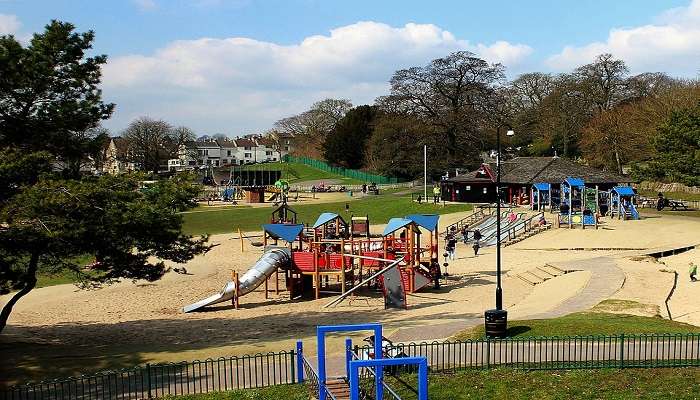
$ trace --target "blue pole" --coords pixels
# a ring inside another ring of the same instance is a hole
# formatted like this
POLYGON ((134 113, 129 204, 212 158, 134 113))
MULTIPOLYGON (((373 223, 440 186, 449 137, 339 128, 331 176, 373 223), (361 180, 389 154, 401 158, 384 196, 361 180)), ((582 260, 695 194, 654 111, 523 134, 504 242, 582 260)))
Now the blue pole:
POLYGON ((352 363, 350 365, 351 370, 349 375, 350 395, 350 400, 359 400, 359 378, 358 369, 360 368, 352 363))
MULTIPOLYGON (((377 365, 375 369, 375 386, 376 400, 383 400, 383 369, 381 365, 377 365)), ((374 347, 375 359, 383 359, 383 349, 382 345, 383 339, 382 328, 383 327, 379 326, 374 328, 375 336, 374 347)))
POLYGON ((303 383, 304 381, 304 377, 303 354, 303 343, 300 339, 297 343, 296 347, 297 351, 297 358, 296 362, 297 370, 297 383, 303 383))
POLYGON ((317 329, 317 337, 318 349, 317 353, 318 357, 318 373, 319 399, 326 399, 326 385, 325 387, 326 379, 325 356, 325 334, 323 330, 317 329))
POLYGON ((351 338, 347 338, 345 339, 346 359, 346 376, 349 377, 350 375, 350 363, 352 360, 352 340, 351 338))
POLYGON ((428 400, 428 381, 427 376, 428 374, 427 359, 423 358, 423 360, 419 363, 418 380, 418 400, 428 400))

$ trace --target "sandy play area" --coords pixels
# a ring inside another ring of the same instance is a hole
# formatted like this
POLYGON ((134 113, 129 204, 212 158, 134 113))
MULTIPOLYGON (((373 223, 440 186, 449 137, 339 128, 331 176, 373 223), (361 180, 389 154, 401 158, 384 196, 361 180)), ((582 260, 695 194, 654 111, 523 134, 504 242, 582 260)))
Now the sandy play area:
MULTIPOLYGON (((85 359, 93 360, 92 369, 157 361, 175 361, 290 348, 295 340, 311 336, 316 325, 375 321, 384 323, 389 337, 396 340, 445 339, 460 330, 482 322, 482 312, 494 306, 495 248, 486 248, 475 258, 471 249, 460 243, 457 249, 457 258, 448 267, 449 277, 440 290, 425 290, 408 297, 409 310, 384 310, 382 297, 365 293, 330 309, 321 308, 332 299, 289 301, 285 292, 266 298, 261 290, 242 297, 242 309, 234 310, 229 303, 212 306, 206 312, 182 313, 182 307, 217 292, 229 279, 233 269, 244 273, 263 252, 247 242, 244 253, 234 235, 215 235, 210 238, 218 247, 186 264, 187 274, 169 273, 158 283, 124 282, 98 290, 82 291, 71 285, 61 285, 34 290, 18 303, 0 340, 6 364, 16 367, 0 372, 9 379, 38 375, 58 376, 85 370, 85 359), (80 358, 82 367, 75 365, 80 358)), ((648 249, 700 244, 700 219, 662 215, 635 221, 605 220, 599 229, 551 229, 503 249, 504 300, 510 319, 544 318, 587 309, 605 299, 633 300, 650 306, 638 312, 669 318, 665 302, 674 281, 674 269, 679 273, 677 287, 668 305, 674 320, 700 325, 700 283, 690 284, 687 274, 688 260, 698 261, 699 249, 656 260, 643 255, 648 249), (520 275, 538 271, 547 264, 569 272, 535 285, 527 283, 520 275)), ((464 213, 443 216, 440 222, 442 226, 463 217, 464 213)), ((382 226, 373 226, 373 231, 381 231, 382 226)))

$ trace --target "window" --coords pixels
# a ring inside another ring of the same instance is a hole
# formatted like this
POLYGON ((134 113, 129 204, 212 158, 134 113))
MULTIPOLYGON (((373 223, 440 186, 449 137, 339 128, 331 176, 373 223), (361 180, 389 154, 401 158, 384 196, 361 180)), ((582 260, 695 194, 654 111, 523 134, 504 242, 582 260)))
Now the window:
POLYGON ((289 151, 289 146, 285 146, 285 151, 289 151))
POLYGON ((207 159, 207 165, 211 165, 211 161, 213 161, 211 159, 207 159))
POLYGON ((215 160, 214 163, 215 166, 219 166, 219 160, 215 160))
POLYGON ((244 156, 246 158, 252 158, 252 154, 250 153, 245 153, 244 156))
POLYGON ((286 140, 286 144, 289 145, 290 144, 290 140, 286 140))
POLYGON ((470 191, 471 190, 471 186, 469 185, 468 184, 465 188, 466 191, 470 191))
POLYGON ((273 152, 271 151, 266 151, 266 156, 272 156, 273 152))
POLYGON ((204 154, 203 150, 198 150, 198 155, 202 156, 204 154))
POLYGON ((251 147, 250 146, 246 146, 245 145, 244 150, 249 151, 251 150, 251 147))
POLYGON ((207 156, 209 155, 209 150, 204 150, 204 155, 208 155, 207 156))
POLYGON ((231 156, 231 150, 228 150, 227 152, 227 156, 231 156))

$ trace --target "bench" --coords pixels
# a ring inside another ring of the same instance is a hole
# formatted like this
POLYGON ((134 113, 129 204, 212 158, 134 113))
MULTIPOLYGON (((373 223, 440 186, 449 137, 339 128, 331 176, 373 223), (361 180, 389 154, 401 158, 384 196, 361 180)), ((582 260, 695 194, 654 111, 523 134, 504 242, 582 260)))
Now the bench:
POLYGON ((687 204, 681 201, 672 200, 668 200, 668 206, 672 208, 670 209, 673 211, 684 210, 688 210, 688 208, 687 204))

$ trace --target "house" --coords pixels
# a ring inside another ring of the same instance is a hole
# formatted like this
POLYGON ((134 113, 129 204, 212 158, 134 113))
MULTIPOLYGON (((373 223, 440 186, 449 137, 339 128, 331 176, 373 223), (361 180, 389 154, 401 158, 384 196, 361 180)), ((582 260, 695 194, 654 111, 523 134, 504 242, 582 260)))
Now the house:
POLYGON ((244 137, 233 140, 237 149, 237 158, 239 165, 240 165, 258 162, 257 159, 257 146, 254 139, 244 137))
POLYGON ((118 174, 133 171, 137 169, 134 162, 130 161, 128 144, 124 138, 118 137, 111 137, 103 151, 104 158, 101 169, 103 173, 118 174))
MULTIPOLYGON (((631 183, 631 178, 579 164, 569 159, 555 157, 518 157, 501 163, 501 185, 504 201, 513 204, 520 204, 529 202, 532 185, 536 183, 549 183, 555 192, 559 190, 559 185, 568 177, 582 178, 586 185, 596 186, 601 190, 607 190, 617 185, 631 183)), ((483 164, 476 170, 441 181, 442 199, 448 201, 486 203, 496 202, 496 166, 494 162, 483 164)))

